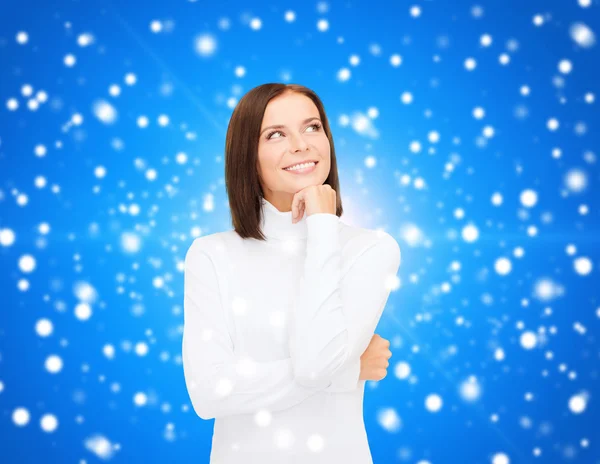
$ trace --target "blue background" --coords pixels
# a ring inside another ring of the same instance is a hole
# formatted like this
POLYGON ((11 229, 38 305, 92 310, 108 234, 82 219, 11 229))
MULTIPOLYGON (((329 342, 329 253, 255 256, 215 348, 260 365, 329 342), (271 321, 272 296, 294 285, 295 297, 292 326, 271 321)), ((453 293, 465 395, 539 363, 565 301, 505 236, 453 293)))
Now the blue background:
POLYGON ((213 421, 203 421, 193 413, 185 387, 181 362, 183 258, 194 237, 232 228, 223 178, 225 134, 233 107, 245 92, 265 82, 299 83, 312 89, 323 99, 335 140, 346 223, 388 230, 401 245, 400 288, 391 295, 377 332, 392 341, 393 355, 386 379, 365 385, 365 422, 375 463, 467 463, 600 462, 599 365, 599 225, 598 45, 579 45, 570 35, 571 24, 581 22, 599 34, 599 2, 555 1, 276 2, 196 1, 29 1, 3 1, 0 16, 0 284, 0 462, 208 462, 213 421), (83 320, 74 311, 85 297, 75 289, 82 282, 94 288, 90 317, 83 320), (539 279, 549 279, 557 293, 545 300, 536 290, 539 279), (214 39, 215 50, 199 53, 195 40, 205 34, 214 39), (582 190, 568 183, 570 169, 578 169, 587 181, 582 190), (479 394, 470 400, 460 390, 467 380, 476 378, 479 394), (142 243, 138 251, 126 250, 121 241, 132 232, 142 243), (52 374, 44 365, 51 355, 59 355, 63 369, 52 374), (117 118, 104 121, 93 109, 100 100, 117 118), (538 335, 536 346, 527 350, 520 337, 528 330, 538 335), (537 193, 536 205, 523 205, 520 194, 529 188, 537 193), (53 331, 43 337, 35 327, 44 318, 52 323, 53 331), (475 241, 464 240, 463 229, 472 224, 480 233, 475 241), (512 262, 509 273, 498 272, 495 263, 504 256, 512 262), (436 412, 427 406, 430 395, 440 395, 442 407, 436 412), (48 413, 59 422, 50 432, 41 422, 48 413), (28 106, 41 90, 48 96, 35 110, 28 106), (34 270, 18 264, 25 254, 35 258, 34 270), (85 32, 94 38, 87 47, 77 43, 85 32), (400 375, 399 362, 410 365, 408 379, 400 375), (569 73, 559 70, 561 59, 573 63, 569 73), (552 117, 560 121, 557 131, 547 128, 552 117), (482 34, 492 35, 490 46, 480 44, 482 34), (138 77, 132 86, 124 81, 128 72, 138 77), (147 128, 136 124, 141 115, 149 117, 147 128), (485 109, 484 118, 473 117, 476 106, 485 109), (121 87, 118 97, 108 92, 111 84, 121 87), (398 53, 402 64, 394 67, 389 59, 398 53), (337 77, 344 67, 351 72, 348 80, 337 77), (63 62, 67 54, 76 56, 72 67, 63 62), (464 66, 468 57, 476 60, 475 70, 464 66), (296 12, 293 23, 285 20, 287 10, 296 12), (575 263, 588 263, 589 272, 581 272, 575 263), (494 193, 503 195, 501 205, 492 203, 494 193), (511 61, 503 66, 498 59, 505 52, 511 61), (70 123, 75 113, 83 118, 81 125, 70 123), (47 148, 44 156, 35 155, 38 144, 47 148), (106 345, 114 346, 114 357, 104 354, 106 345), (168 125, 159 125, 159 115, 169 116, 168 125), (317 27, 321 19, 329 21, 327 31, 317 27), (251 19, 260 18, 262 27, 253 29, 251 19), (414 97, 409 104, 401 99, 406 91, 414 97), (105 177, 95 175, 98 165, 106 169, 105 177), (147 178, 147 169, 156 169, 156 179, 147 178), (21 30, 27 33, 25 44, 16 37, 21 30), (38 175, 46 179, 45 186, 35 186, 38 175), (439 142, 429 140, 431 131, 439 133, 439 142), (414 141, 421 142, 421 151, 410 150, 414 141), (506 357, 495 359, 500 347, 506 357))

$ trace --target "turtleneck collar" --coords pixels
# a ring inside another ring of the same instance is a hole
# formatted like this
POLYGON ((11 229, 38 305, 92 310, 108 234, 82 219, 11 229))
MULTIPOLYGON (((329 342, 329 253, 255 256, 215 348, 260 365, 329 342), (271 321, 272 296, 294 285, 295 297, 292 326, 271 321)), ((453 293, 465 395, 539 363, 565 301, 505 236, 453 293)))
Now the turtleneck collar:
POLYGON ((271 238, 280 239, 301 239, 307 237, 307 231, 306 216, 304 213, 302 218, 297 223, 292 223, 292 211, 284 212, 280 211, 271 203, 263 197, 261 197, 262 212, 261 229, 264 235, 271 238))

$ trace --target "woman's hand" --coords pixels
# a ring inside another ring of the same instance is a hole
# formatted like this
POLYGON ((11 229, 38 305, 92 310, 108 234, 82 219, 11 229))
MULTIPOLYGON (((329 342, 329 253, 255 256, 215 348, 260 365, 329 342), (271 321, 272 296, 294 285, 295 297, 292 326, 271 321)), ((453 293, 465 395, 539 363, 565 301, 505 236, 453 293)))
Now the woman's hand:
POLYGON ((335 214, 337 205, 336 198, 336 192, 328 183, 321 185, 311 185, 299 191, 294 195, 292 203, 292 223, 296 223, 302 218, 305 211, 307 216, 317 213, 328 213, 335 214))
POLYGON ((389 349, 390 344, 389 340, 383 338, 377 334, 374 334, 367 348, 361 356, 361 367, 359 380, 372 380, 379 381, 386 377, 389 364, 389 358, 393 355, 389 349))

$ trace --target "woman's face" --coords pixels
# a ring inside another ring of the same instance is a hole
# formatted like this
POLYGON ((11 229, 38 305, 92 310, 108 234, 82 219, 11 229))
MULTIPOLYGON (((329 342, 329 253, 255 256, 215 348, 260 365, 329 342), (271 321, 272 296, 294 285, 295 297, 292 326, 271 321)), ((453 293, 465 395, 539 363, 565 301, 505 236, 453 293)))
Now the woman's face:
POLYGON ((258 168, 265 198, 276 206, 286 207, 290 205, 295 193, 310 185, 322 185, 328 177, 330 169, 330 145, 322 124, 317 107, 309 97, 295 93, 286 93, 275 98, 268 103, 262 120, 258 149, 258 168), (299 174, 285 170, 283 168, 312 159, 317 162, 312 172, 299 174), (268 127, 274 125, 284 126, 278 128, 268 127))

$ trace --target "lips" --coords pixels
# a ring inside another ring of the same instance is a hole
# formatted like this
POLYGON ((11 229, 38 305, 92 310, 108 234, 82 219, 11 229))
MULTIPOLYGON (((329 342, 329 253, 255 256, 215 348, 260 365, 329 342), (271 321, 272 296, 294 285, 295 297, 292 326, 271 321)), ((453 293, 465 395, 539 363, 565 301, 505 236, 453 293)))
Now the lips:
POLYGON ((305 160, 305 161, 294 163, 283 168, 281 169, 286 169, 293 166, 306 163, 314 162, 316 166, 317 163, 318 165, 318 160, 305 160))

